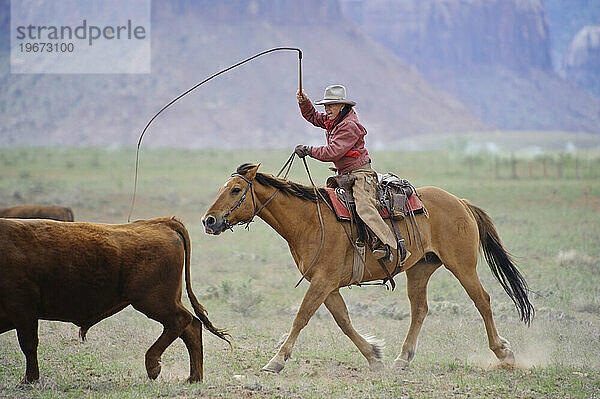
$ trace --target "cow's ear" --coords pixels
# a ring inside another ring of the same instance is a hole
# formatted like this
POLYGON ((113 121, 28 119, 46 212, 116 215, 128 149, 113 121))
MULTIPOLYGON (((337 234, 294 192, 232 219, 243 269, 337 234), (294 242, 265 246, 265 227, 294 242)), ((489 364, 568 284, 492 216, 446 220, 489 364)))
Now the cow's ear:
POLYGON ((250 168, 245 175, 246 178, 251 181, 254 180, 254 179, 259 168, 261 164, 260 163, 250 168))

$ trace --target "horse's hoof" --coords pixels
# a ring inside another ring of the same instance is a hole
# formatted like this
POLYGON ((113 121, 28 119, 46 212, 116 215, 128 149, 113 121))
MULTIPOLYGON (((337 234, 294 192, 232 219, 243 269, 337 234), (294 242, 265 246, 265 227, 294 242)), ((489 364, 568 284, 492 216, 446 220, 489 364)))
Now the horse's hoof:
POLYGON ((369 363, 369 367, 371 372, 378 372, 382 370, 383 370, 384 366, 383 362, 380 360, 376 360, 369 363))
POLYGON ((405 369, 409 367, 410 362, 404 359, 398 358, 394 360, 394 366, 395 368, 404 370, 405 369))
POLYGON ((280 363, 272 361, 271 361, 261 369, 261 371, 271 373, 279 373, 284 367, 284 365, 280 363))
POLYGON ((500 367, 510 369, 515 367, 515 359, 514 354, 511 350, 506 357, 500 361, 500 367))
POLYGON ((509 370, 514 370, 516 367, 514 363, 507 362, 501 361, 495 367, 496 369, 509 370))
POLYGON ((157 378, 161 371, 161 367, 160 363, 157 363, 155 366, 151 367, 147 367, 147 373, 149 378, 153 380, 154 380, 157 378))

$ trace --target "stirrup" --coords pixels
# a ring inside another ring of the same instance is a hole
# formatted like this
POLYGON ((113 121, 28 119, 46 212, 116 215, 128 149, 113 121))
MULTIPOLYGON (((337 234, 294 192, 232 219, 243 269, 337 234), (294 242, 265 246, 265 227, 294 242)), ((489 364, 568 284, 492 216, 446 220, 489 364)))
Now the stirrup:
POLYGON ((387 245, 382 246, 384 247, 380 247, 376 249, 373 249, 372 253, 375 258, 384 262, 385 263, 391 263, 392 261, 392 251, 391 251, 389 246, 387 245))

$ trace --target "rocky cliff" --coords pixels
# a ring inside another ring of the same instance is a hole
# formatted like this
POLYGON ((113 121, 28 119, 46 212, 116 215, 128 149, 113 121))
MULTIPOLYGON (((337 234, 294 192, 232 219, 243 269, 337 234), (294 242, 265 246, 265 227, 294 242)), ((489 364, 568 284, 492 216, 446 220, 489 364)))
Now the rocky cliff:
POLYGON ((564 58, 570 44, 575 36, 584 26, 600 24, 600 1, 596 0, 542 0, 543 6, 549 22, 551 52, 552 54, 554 68, 558 71, 564 62, 564 58))
POLYGON ((552 68, 549 24, 540 0, 418 0, 392 1, 342 0, 342 10, 370 37, 383 44, 405 61, 412 64, 438 87, 454 95, 486 123, 505 129, 542 129, 600 132, 600 100, 591 96, 573 84, 555 74, 552 68))
POLYGON ((567 79, 574 82, 580 87, 599 97, 600 97, 600 25, 594 26, 586 26, 579 31, 572 41, 565 55, 562 71, 567 79))
POLYGON ((344 10, 371 37, 391 48, 402 58, 413 63, 423 70, 433 69, 440 65, 455 69, 486 65, 503 66, 518 70, 527 70, 532 67, 545 70, 551 68, 548 25, 540 0, 418 0, 394 1, 342 0, 344 10))

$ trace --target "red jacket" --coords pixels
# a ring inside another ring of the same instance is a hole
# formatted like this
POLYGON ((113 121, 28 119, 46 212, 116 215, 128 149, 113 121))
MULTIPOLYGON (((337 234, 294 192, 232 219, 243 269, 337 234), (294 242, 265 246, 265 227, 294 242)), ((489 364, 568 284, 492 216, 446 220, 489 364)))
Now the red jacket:
MULTIPOLYGON (((326 162, 332 161, 337 169, 339 174, 344 174, 366 163, 370 162, 370 157, 365 146, 364 137, 367 133, 366 129, 359 123, 357 115, 353 109, 352 109, 341 122, 336 125, 330 133, 327 133, 327 146, 312 147, 311 157, 326 162), (354 151, 356 156, 352 156, 348 155, 350 151, 354 151)), ((325 121, 327 120, 327 115, 316 111, 311 101, 307 100, 298 104, 303 116, 307 121, 318 127, 326 129, 325 121)))

